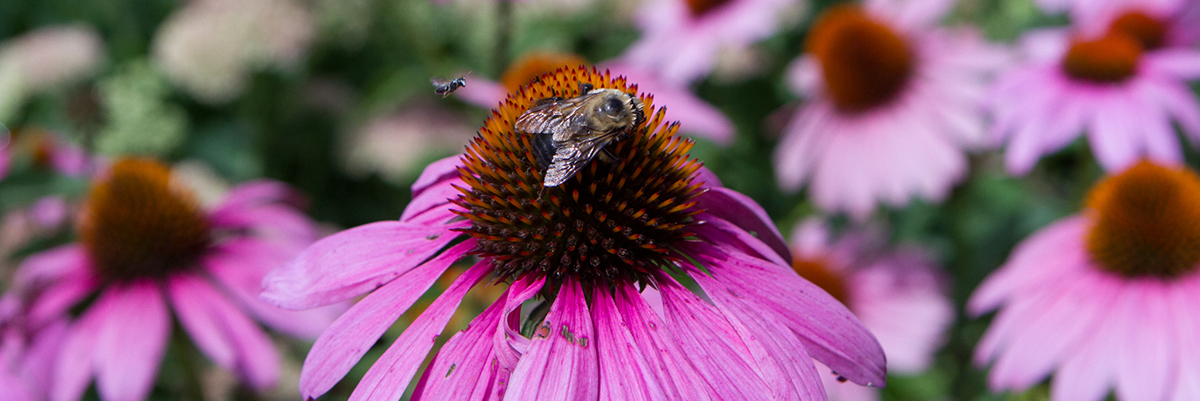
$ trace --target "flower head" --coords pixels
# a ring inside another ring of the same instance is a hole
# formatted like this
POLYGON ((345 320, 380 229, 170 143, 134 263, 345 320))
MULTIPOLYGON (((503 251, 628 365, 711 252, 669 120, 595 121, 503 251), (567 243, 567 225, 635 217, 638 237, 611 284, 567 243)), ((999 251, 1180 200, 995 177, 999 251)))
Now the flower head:
MULTIPOLYGON (((817 219, 809 219, 796 226, 791 240, 795 256, 793 267, 801 276, 826 290, 855 313, 879 340, 888 358, 889 374, 912 374, 921 372, 931 365, 934 354, 946 340, 945 333, 953 321, 955 313, 954 305, 946 292, 946 277, 922 250, 911 247, 885 249, 883 234, 875 229, 852 230, 835 237, 824 223, 817 219)), ((880 398, 876 390, 839 383, 831 377, 826 377, 825 386, 832 401, 873 400, 880 398)))
POLYGON ((988 384, 995 390, 1024 390, 1053 373, 1051 388, 1053 400, 1101 400, 1114 387, 1118 399, 1179 400, 1200 398, 1200 388, 1192 379, 1200 375, 1200 348, 1192 340, 1199 334, 1200 308, 1195 301, 1200 282, 1200 232, 1195 222, 1200 218, 1200 176, 1188 169, 1143 161, 1100 182, 1089 195, 1086 209, 1080 214, 1060 220, 1032 235, 1016 248, 1007 263, 985 281, 971 297, 967 310, 974 315, 1000 309, 976 350, 977 364, 992 363, 988 384))
POLYGON ((399 221, 368 224, 321 240, 288 265, 266 277, 264 298, 284 307, 305 308, 367 295, 323 333, 306 359, 301 378, 302 395, 313 398, 327 392, 449 266, 471 254, 479 257, 398 338, 367 372, 350 399, 398 398, 405 390, 468 289, 485 282, 508 287, 497 301, 446 342, 416 385, 414 399, 584 399, 823 398, 823 393, 811 357, 821 361, 850 381, 879 386, 884 378, 883 353, 866 329, 836 300, 789 269, 787 248, 761 208, 744 196, 719 186, 719 181, 686 154, 692 142, 675 135, 680 125, 666 122, 664 110, 626 81, 582 66, 546 75, 508 97, 482 127, 461 158, 449 158, 430 165, 414 186, 414 198, 399 221), (580 83, 639 96, 647 119, 606 148, 613 157, 592 160, 560 186, 543 187, 543 171, 532 151, 531 134, 514 131, 515 120, 541 100, 580 96, 580 83), (522 304, 533 298, 542 303, 522 322, 522 304), (702 298, 681 284, 681 278, 696 282, 707 298, 702 298))
POLYGON ((992 128, 993 139, 1008 143, 1005 158, 1007 169, 1016 175, 1031 171, 1040 156, 1062 149, 1085 131, 1096 160, 1107 171, 1121 171, 1144 157, 1166 163, 1182 162, 1182 152, 1171 122, 1177 122, 1185 134, 1194 140, 1200 138, 1200 105, 1188 88, 1187 81, 1200 78, 1200 51, 1176 45, 1176 36, 1168 20, 1157 14, 1129 9, 1105 19, 1103 32, 1095 33, 1085 23, 1077 32, 1043 31, 1029 33, 1023 40, 1027 56, 1026 63, 1007 72, 999 78, 988 106, 995 116, 992 128))
POLYGON ((859 220, 868 216, 879 202, 902 207, 914 197, 940 201, 966 172, 964 149, 981 144, 983 137, 983 110, 981 104, 988 74, 1004 64, 1005 54, 987 45, 972 31, 940 29, 930 26, 948 10, 909 2, 895 10, 896 2, 870 1, 863 5, 834 5, 819 16, 810 33, 806 45, 808 53, 793 63, 788 72, 789 88, 807 99, 789 123, 774 157, 778 181, 784 189, 795 190, 806 184, 817 206, 828 211, 846 211, 859 220))
POLYGON ((63 400, 79 399, 94 375, 102 400, 143 400, 151 388, 170 333, 172 312, 200 350, 218 366, 238 373, 244 382, 257 390, 273 386, 280 371, 274 346, 250 316, 287 333, 313 336, 327 325, 330 310, 301 313, 280 310, 256 300, 261 276, 314 240, 317 232, 311 222, 285 203, 293 195, 282 185, 266 181, 239 186, 215 210, 203 210, 190 190, 161 163, 142 159, 123 159, 98 178, 89 193, 79 231, 80 241, 31 256, 21 264, 12 287, 0 301, 12 309, 0 315, 0 326, 26 333, 38 332, 65 319, 63 339, 45 358, 53 358, 50 380, 51 398, 63 400), (71 308, 83 307, 79 317, 69 317, 71 308), (95 302, 83 302, 96 293, 95 302))

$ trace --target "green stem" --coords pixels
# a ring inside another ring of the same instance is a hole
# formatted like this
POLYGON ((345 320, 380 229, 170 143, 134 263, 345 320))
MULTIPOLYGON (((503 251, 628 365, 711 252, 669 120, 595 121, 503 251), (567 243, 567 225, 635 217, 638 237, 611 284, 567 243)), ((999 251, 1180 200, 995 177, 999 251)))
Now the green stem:
POLYGON ((513 9, 512 0, 501 0, 497 2, 497 36, 494 57, 494 63, 496 70, 494 76, 499 78, 503 73, 508 64, 508 54, 511 40, 513 25, 513 9))

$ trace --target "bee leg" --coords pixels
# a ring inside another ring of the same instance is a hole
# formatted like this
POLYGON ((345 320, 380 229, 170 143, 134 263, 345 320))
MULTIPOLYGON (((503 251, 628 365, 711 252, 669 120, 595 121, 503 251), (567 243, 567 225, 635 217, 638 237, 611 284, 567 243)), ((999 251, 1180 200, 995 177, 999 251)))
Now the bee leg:
POLYGON ((588 83, 581 83, 583 82, 579 83, 579 95, 581 96, 586 94, 595 88, 594 87, 593 85, 588 83))
POLYGON ((608 163, 615 163, 620 161, 621 159, 610 152, 606 149, 601 149, 597 156, 601 160, 608 163))

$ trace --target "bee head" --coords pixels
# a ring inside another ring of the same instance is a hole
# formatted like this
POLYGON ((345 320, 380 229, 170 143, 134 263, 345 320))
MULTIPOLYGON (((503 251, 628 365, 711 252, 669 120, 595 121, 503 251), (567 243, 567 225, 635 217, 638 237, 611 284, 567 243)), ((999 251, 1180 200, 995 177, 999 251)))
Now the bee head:
POLYGON ((645 120, 643 103, 636 96, 616 90, 610 89, 603 89, 604 93, 602 98, 595 107, 595 114, 601 116, 609 120, 613 125, 633 128, 639 126, 645 120))

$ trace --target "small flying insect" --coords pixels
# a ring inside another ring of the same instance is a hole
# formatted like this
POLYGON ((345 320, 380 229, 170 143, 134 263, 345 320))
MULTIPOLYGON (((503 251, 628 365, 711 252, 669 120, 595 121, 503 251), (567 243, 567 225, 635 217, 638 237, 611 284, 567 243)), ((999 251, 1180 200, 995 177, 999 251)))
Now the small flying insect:
POLYGON ((439 77, 430 78, 430 81, 435 89, 435 93, 440 95, 444 98, 448 97, 454 91, 461 87, 465 87, 465 77, 471 73, 469 72, 455 79, 449 80, 439 77))
POLYGON ((519 116, 513 126, 517 130, 532 135, 531 142, 537 163, 546 170, 543 181, 543 187, 554 187, 562 184, 593 159, 597 157, 606 162, 614 162, 618 158, 604 149, 607 145, 622 138, 645 121, 644 105, 636 96, 614 89, 593 89, 593 85, 580 83, 580 96, 572 98, 553 97, 542 100, 519 116))

